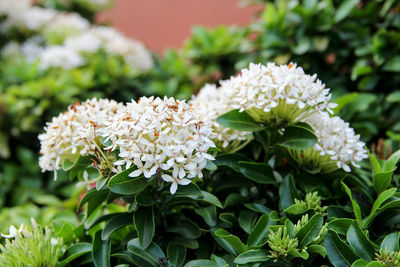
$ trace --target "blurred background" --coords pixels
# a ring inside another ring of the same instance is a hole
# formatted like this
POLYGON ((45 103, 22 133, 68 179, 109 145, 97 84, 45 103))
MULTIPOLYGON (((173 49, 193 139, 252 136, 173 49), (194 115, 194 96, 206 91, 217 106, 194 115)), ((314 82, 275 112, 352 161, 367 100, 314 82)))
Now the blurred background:
POLYGON ((162 53, 168 48, 177 48, 182 47, 183 41, 190 36, 191 28, 196 25, 201 25, 206 27, 210 27, 218 25, 230 25, 234 24, 242 26, 250 23, 254 17, 256 13, 261 11, 263 7, 261 4, 243 7, 238 0, 139 0, 116 0, 113 8, 105 11, 98 14, 97 21, 109 23, 130 37, 140 40, 150 49, 158 53, 162 53))

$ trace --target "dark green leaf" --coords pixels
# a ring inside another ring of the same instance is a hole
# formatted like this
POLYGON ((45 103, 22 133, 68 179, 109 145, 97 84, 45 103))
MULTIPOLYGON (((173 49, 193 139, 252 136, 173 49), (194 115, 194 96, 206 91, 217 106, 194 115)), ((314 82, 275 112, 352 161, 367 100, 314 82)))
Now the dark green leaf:
POLYGON ((342 20, 348 16, 356 5, 358 4, 359 0, 344 0, 340 5, 336 11, 335 18, 334 17, 335 22, 338 22, 342 20))
POLYGON ((107 267, 111 266, 110 263, 110 254, 111 248, 110 241, 109 239, 103 240, 102 241, 101 234, 101 230, 100 230, 98 231, 97 231, 94 237, 92 246, 93 246, 92 254, 93 262, 95 267, 107 267))
POLYGON ((349 229, 348 228, 347 236, 347 240, 356 253, 359 257, 369 261, 373 260, 375 257, 375 250, 373 245, 362 230, 357 223, 358 222, 353 222, 349 229))
POLYGON ((134 214, 134 222, 137 232, 140 246, 145 249, 149 246, 152 241, 155 230, 154 213, 153 208, 151 207, 139 207, 134 214))
POLYGON ((307 251, 310 253, 316 253, 322 256, 322 257, 326 257, 327 252, 326 251, 324 247, 320 245, 311 245, 307 247, 307 251))
POLYGON ((299 229, 295 236, 298 240, 299 244, 299 247, 302 248, 310 244, 318 235, 322 227, 323 223, 323 218, 321 214, 315 214, 303 227, 299 229))
POLYGON ((267 164, 263 163, 245 162, 239 162, 239 169, 240 171, 243 175, 251 180, 261 184, 274 184, 277 182, 276 181, 274 177, 272 168, 267 164))
POLYGON ((68 248, 64 254, 59 260, 59 266, 64 266, 75 259, 83 255, 91 252, 92 250, 92 244, 83 242, 81 243, 77 243, 72 245, 68 248))
POLYGON ((183 218, 184 219, 179 219, 178 223, 175 225, 169 226, 166 231, 179 234, 183 236, 184 238, 189 239, 195 239, 199 238, 201 234, 199 226, 195 223, 189 219, 183 218))
POLYGON ((233 110, 220 116, 216 119, 217 122, 222 125, 228 128, 231 128, 236 130, 245 131, 259 131, 265 129, 265 127, 261 126, 255 122, 251 116, 250 116, 245 112, 240 112, 237 110, 233 110))
POLYGON ((363 224, 362 219, 361 210, 357 202, 353 199, 351 191, 343 182, 341 183, 349 197, 352 204, 354 214, 356 219, 358 223, 362 225, 363 224))
POLYGON ((288 149, 297 150, 304 150, 312 147, 316 144, 318 140, 312 130, 309 126, 303 123, 296 123, 298 124, 291 125, 286 128, 283 135, 280 140, 279 145, 280 145, 288 149))
POLYGON ((239 225, 245 232, 249 234, 255 223, 257 219, 257 213, 248 210, 244 210, 240 212, 238 220, 239 225))
POLYGON ((268 240, 269 229, 268 226, 270 225, 269 216, 270 215, 262 215, 254 227, 251 231, 247 241, 247 245, 250 247, 260 247, 266 244, 268 240))
POLYGON ((245 245, 244 245, 238 237, 231 234, 225 230, 223 229, 218 229, 212 228, 211 231, 212 235, 219 245, 230 253, 234 255, 237 255, 244 252, 246 249, 245 245))
POLYGON ((293 179, 290 175, 287 175, 283 180, 279 188, 279 204, 280 210, 283 210, 294 204, 294 199, 299 199, 301 198, 295 185, 293 179))
POLYGON ((218 265, 214 262, 210 260, 194 260, 185 264, 184 267, 218 267, 218 265))
POLYGON ((400 234, 399 232, 395 232, 390 234, 385 237, 380 246, 380 247, 384 252, 386 249, 390 252, 400 251, 399 250, 399 244, 400 234))
POLYGON ((217 221, 216 208, 215 206, 211 206, 207 207, 195 209, 195 212, 202 217, 205 221, 210 227, 214 227, 215 226, 217 221))
POLYGON ((167 257, 174 267, 178 267, 182 266, 186 258, 186 248, 178 245, 176 245, 170 242, 168 245, 167 250, 167 257))
POLYGON ((358 259, 352 248, 342 241, 336 233, 329 229, 327 235, 324 240, 324 246, 327 252, 328 258, 332 265, 336 267, 347 267, 351 266, 354 261, 358 259))
POLYGON ((132 214, 126 213, 122 214, 120 214, 115 216, 108 221, 102 231, 102 235, 101 236, 103 240, 104 240, 108 239, 113 232, 121 228, 132 224, 132 214))
POLYGON ((246 264, 256 262, 263 262, 269 259, 269 255, 268 251, 259 249, 256 250, 249 250, 241 254, 235 258, 234 262, 237 264, 246 264))
POLYGON ((338 218, 340 219, 335 219, 331 221, 327 224, 328 229, 332 230, 339 234, 343 235, 347 235, 346 234, 350 226, 354 221, 354 219, 346 218, 338 218))
POLYGON ((133 178, 129 177, 129 174, 137 168, 135 166, 113 176, 108 183, 108 186, 112 192, 119 194, 127 195, 131 195, 140 192, 149 185, 147 181, 146 178, 142 177, 133 178))

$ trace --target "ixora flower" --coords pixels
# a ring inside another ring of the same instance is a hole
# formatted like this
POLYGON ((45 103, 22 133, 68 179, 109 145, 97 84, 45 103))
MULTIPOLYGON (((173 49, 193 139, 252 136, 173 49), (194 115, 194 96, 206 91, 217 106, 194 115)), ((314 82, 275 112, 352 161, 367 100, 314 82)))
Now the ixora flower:
POLYGON ((319 168, 325 173, 333 171, 340 168, 347 172, 351 172, 350 164, 355 167, 359 167, 358 162, 359 162, 368 157, 364 147, 365 143, 360 141, 360 136, 355 134, 354 130, 347 123, 337 116, 331 117, 327 112, 318 112, 311 115, 303 121, 307 123, 313 128, 314 132, 318 139, 318 142, 311 148, 304 150, 290 150, 289 152, 294 159, 302 165, 312 168, 319 168))
POLYGON ((39 65, 41 69, 47 69, 53 67, 57 67, 68 70, 81 66, 86 63, 85 62, 84 58, 78 53, 66 47, 62 46, 52 46, 45 49, 40 53, 39 57, 40 65, 39 65))
POLYGON ((24 228, 23 224, 22 223, 17 231, 17 228, 13 225, 12 224, 9 228, 9 234, 7 235, 8 234, 3 234, 2 232, 1 236, 4 238, 14 238, 19 234, 21 233, 24 228))
POLYGON ((225 91, 232 91, 230 104, 232 109, 239 109, 240 112, 245 111, 258 122, 263 123, 273 123, 283 126, 299 121, 303 119, 316 110, 326 110, 330 112, 336 104, 329 102, 331 97, 329 91, 321 81, 317 79, 316 75, 311 76, 304 73, 303 69, 291 63, 287 65, 276 66, 273 62, 266 65, 251 63, 248 69, 243 69, 239 75, 221 83, 225 91))
POLYGON ((78 103, 69 106, 67 111, 52 119, 52 121, 45 126, 45 133, 39 135, 41 146, 40 152, 42 155, 38 161, 42 171, 55 171, 59 169, 64 160, 74 161, 80 155, 84 156, 93 155, 98 152, 101 153, 98 148, 98 139, 100 139, 100 131, 103 126, 124 108, 123 104, 118 103, 113 100, 93 98, 82 103, 78 103))
POLYGON ((208 121, 212 125, 213 131, 212 139, 219 148, 229 151, 234 151, 242 141, 246 140, 247 132, 240 131, 224 127, 215 121, 217 117, 231 110, 229 103, 229 92, 216 87, 216 85, 206 84, 200 91, 197 96, 193 96, 190 102, 196 110, 196 112, 200 114, 203 121, 208 121))
POLYGON ((215 146, 211 140, 212 130, 207 122, 201 121, 200 117, 191 106, 184 101, 179 101, 172 98, 166 98, 143 97, 137 102, 128 103, 125 111, 118 114, 108 127, 104 128, 103 136, 108 138, 112 143, 107 149, 114 150, 118 147, 120 159, 113 163, 120 169, 125 166, 126 170, 134 164, 138 169, 131 172, 129 176, 134 177, 142 175, 149 178, 158 172, 162 179, 171 183, 170 191, 174 195, 178 184, 184 185, 190 183, 190 178, 198 177, 202 178, 202 170, 206 165, 208 160, 215 159, 207 153, 208 149, 215 146))
POLYGON ((23 266, 45 266, 52 267, 56 266, 58 259, 62 254, 63 242, 61 238, 54 237, 52 231, 47 227, 43 230, 32 218, 32 231, 27 227, 20 227, 20 230, 12 235, 11 229, 17 229, 13 226, 10 227, 10 234, 6 236, 2 234, 2 236, 7 238, 4 246, 0 244, 0 266, 16 267, 23 266))

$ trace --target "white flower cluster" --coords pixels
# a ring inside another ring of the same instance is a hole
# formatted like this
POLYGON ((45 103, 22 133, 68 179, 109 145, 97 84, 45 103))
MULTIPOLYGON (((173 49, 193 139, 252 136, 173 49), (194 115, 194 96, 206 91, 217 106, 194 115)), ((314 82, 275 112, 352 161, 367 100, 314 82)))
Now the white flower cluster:
POLYGON ((202 170, 206 165, 208 160, 215 159, 207 153, 208 149, 215 146, 210 139, 213 130, 206 123, 201 121, 200 117, 191 106, 183 101, 179 101, 172 98, 152 98, 141 97, 138 102, 127 103, 125 112, 118 114, 109 126, 104 129, 103 136, 112 141, 112 145, 106 149, 114 150, 118 147, 120 160, 113 163, 121 168, 125 165, 126 170, 134 164, 138 168, 128 175, 134 178, 143 174, 147 179, 159 171, 163 180, 172 183, 170 190, 173 195, 176 191, 178 185, 185 185, 190 183, 190 178, 198 177, 203 178, 202 170))
POLYGON ((231 109, 229 105, 229 96, 230 92, 216 87, 216 85, 206 84, 200 91, 197 96, 193 96, 190 102, 196 110, 201 116, 202 120, 209 122, 212 126, 214 132, 212 138, 216 145, 220 148, 226 149, 230 151, 240 144, 240 142, 246 140, 246 136, 250 133, 227 128, 216 122, 216 118, 230 111, 231 109))
POLYGON ((248 69, 242 69, 240 75, 233 77, 227 81, 221 82, 226 91, 232 91, 231 108, 246 112, 258 122, 279 122, 292 123, 300 120, 315 110, 321 111, 326 110, 330 112, 336 105, 329 102, 331 97, 329 91, 321 81, 317 79, 316 75, 311 76, 304 73, 303 69, 291 63, 287 65, 276 66, 273 62, 266 65, 251 63, 248 69))
MULTIPOLYGON (((50 44, 56 42, 62 44, 43 47, 41 53, 36 53, 30 54, 31 50, 23 50, 21 54, 29 61, 37 60, 42 61, 40 65, 43 69, 54 67, 58 67, 66 69, 76 68, 85 64, 84 54, 97 52, 99 49, 103 49, 108 53, 112 55, 121 56, 126 64, 140 71, 145 71, 153 67, 153 59, 149 52, 141 42, 127 38, 121 33, 111 28, 102 26, 91 26, 89 22, 78 14, 62 12, 31 5, 30 1, 20 0, 0 0, 0 14, 6 15, 5 21, 1 23, 0 28, 3 32, 12 28, 16 28, 23 31, 28 31, 34 34, 42 35, 46 40, 50 40, 50 44)), ((7 51, 1 54, 5 54, 12 51, 9 46, 7 51)), ((38 52, 37 48, 34 52, 38 52)))
POLYGON ((67 111, 52 119, 52 121, 45 126, 45 133, 39 135, 41 146, 40 152, 42 155, 38 161, 42 171, 54 171, 59 169, 63 161, 67 159, 73 161, 80 155, 86 155, 93 154, 96 149, 95 139, 100 138, 100 131, 108 121, 113 119, 113 117, 124 109, 124 105, 112 100, 102 99, 98 100, 94 98, 81 103, 77 103, 69 106, 67 111))
MULTIPOLYGON (((360 141, 360 136, 355 134, 354 129, 349 126, 349 123, 347 123, 337 116, 331 117, 325 112, 318 112, 307 117, 304 121, 313 127, 314 132, 318 139, 318 143, 312 148, 319 153, 322 157, 327 156, 330 160, 332 164, 329 163, 329 160, 320 163, 321 167, 325 165, 331 165, 336 163, 337 167, 349 172, 351 171, 349 163, 358 168, 361 167, 356 163, 368 157, 365 148, 364 150, 365 143, 360 141)), ((329 166, 325 166, 325 170, 327 170, 329 166)))

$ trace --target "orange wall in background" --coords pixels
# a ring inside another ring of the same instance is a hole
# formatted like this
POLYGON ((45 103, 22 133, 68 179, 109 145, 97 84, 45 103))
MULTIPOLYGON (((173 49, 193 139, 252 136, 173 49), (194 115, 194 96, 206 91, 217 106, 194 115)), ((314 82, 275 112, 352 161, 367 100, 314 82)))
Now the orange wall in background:
POLYGON ((98 15, 98 22, 108 22, 128 36, 139 40, 145 43, 147 47, 157 52, 161 53, 167 48, 177 48, 182 47, 183 42, 190 34, 192 26, 197 25, 214 26, 222 24, 229 25, 233 24, 242 25, 248 24, 255 13, 260 10, 260 6, 255 6, 242 8, 238 6, 239 0, 115 0, 115 6, 111 9, 98 15))

